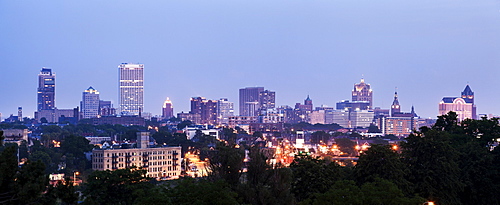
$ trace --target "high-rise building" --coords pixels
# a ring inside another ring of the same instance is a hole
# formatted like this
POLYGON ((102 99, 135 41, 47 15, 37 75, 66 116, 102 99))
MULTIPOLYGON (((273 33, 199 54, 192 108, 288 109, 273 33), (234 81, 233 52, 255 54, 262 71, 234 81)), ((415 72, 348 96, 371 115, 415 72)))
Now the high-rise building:
POLYGON ((352 91, 352 101, 368 101, 369 103, 369 109, 372 109, 373 107, 373 102, 372 89, 370 88, 370 84, 365 83, 363 78, 362 78, 360 83, 358 84, 354 84, 354 88, 352 91))
POLYGON ((217 100, 208 100, 203 97, 192 97, 191 100, 191 109, 190 114, 197 115, 201 116, 200 117, 200 122, 198 123, 205 124, 216 124, 218 119, 217 114, 217 104, 218 104, 217 100))
POLYGON ((396 91, 395 93, 393 102, 391 106, 391 116, 394 117, 395 117, 396 114, 401 113, 401 110, 400 105, 398 99, 398 95, 396 91))
POLYGON ((144 68, 144 64, 135 64, 123 63, 118 66, 119 70, 119 99, 120 111, 122 115, 138 115, 144 111, 144 97, 143 99, 144 91, 144 73, 143 75, 144 68))
POLYGON ((40 73, 38 76, 38 101, 37 109, 38 111, 55 109, 55 73, 52 73, 52 70, 48 68, 42 68, 40 73))
POLYGON ((89 87, 88 89, 83 92, 82 96, 81 107, 82 117, 85 118, 94 118, 98 116, 99 114, 99 109, 100 103, 99 92, 92 87, 89 87))
POLYGON ((256 110, 250 110, 250 108, 255 108, 254 102, 257 102, 257 111, 259 107, 259 96, 262 91, 264 91, 264 87, 247 87, 239 90, 239 115, 242 116, 256 116, 256 110), (250 102, 250 107, 248 103, 248 102, 250 102))
POLYGON ((173 105, 170 99, 169 100, 168 96, 164 103, 162 109, 162 118, 165 119, 169 119, 173 117, 174 116, 173 105))
POLYGON ((227 98, 222 98, 218 101, 217 110, 218 124, 228 124, 229 122, 229 117, 234 116, 234 104, 233 102, 229 102, 227 98))
POLYGON ((262 110, 266 110, 275 108, 275 92, 273 91, 266 90, 259 93, 259 109, 262 110))
POLYGON ((476 109, 476 105, 474 103, 474 94, 468 84, 462 93, 461 92, 461 97, 444 97, 439 104, 439 115, 444 115, 451 111, 455 112, 459 121, 466 119, 477 119, 476 109))

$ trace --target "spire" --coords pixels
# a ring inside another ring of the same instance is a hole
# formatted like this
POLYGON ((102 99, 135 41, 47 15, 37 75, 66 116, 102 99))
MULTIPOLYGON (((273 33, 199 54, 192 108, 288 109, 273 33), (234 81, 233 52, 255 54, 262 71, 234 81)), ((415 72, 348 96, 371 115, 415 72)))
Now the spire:
POLYGON ((399 104, 397 90, 395 91, 394 100, 391 106, 391 116, 395 117, 394 116, 394 115, 401 112, 400 110, 400 106, 399 104))
POLYGON ((312 101, 309 96, 308 94, 307 97, 305 100, 306 101, 312 101))

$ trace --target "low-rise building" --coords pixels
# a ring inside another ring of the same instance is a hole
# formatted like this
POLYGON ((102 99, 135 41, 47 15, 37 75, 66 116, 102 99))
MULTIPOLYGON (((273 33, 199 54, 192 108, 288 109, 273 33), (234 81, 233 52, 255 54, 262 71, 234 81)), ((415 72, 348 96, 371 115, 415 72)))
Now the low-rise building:
POLYGON ((140 169, 144 169, 147 171, 146 176, 158 179, 173 178, 178 178, 181 173, 181 156, 180 158, 181 151, 181 147, 148 147, 149 141, 149 132, 138 132, 137 148, 132 148, 124 149, 120 148, 116 149, 107 148, 103 149, 94 149, 92 152, 92 170, 115 170, 136 167, 140 169))

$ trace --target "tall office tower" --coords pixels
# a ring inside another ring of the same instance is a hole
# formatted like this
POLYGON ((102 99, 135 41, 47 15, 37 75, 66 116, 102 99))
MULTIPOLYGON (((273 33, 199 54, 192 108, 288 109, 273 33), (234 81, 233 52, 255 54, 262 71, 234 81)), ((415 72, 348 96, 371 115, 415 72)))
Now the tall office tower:
POLYGON ((307 111, 312 111, 313 109, 313 103, 311 98, 310 100, 309 94, 306 99, 304 101, 304 110, 307 111))
POLYGON ((192 97, 191 100, 191 109, 190 114, 197 115, 201 116, 200 117, 200 123, 203 124, 216 124, 217 122, 217 100, 208 100, 203 97, 192 97))
POLYGON ((358 84, 354 84, 354 88, 352 92, 352 101, 368 101, 369 103, 369 109, 372 109, 373 107, 373 102, 372 89, 370 88, 370 84, 365 83, 363 78, 362 78, 360 83, 358 84))
POLYGON ((169 100, 168 96, 164 103, 162 109, 162 118, 165 119, 169 119, 173 117, 174 116, 173 105, 170 99, 169 100))
POLYGON ((248 88, 243 88, 239 90, 239 115, 242 116, 255 116, 256 112, 249 109, 255 107, 255 103, 253 102, 257 102, 257 111, 259 107, 259 96, 260 92, 264 91, 264 87, 246 87, 248 88), (252 106, 248 106, 249 101, 252 106))
POLYGON ((466 119, 477 119, 476 109, 476 105, 474 103, 474 94, 468 84, 462 93, 460 97, 444 97, 439 104, 439 115, 444 115, 451 111, 455 112, 459 121, 466 119))
POLYGON ((271 109, 275 108, 275 92, 273 91, 266 90, 259 93, 259 102, 260 110, 264 110, 271 109))
POLYGON ((401 113, 400 104, 399 104, 397 92, 395 92, 394 98, 393 102, 391 106, 391 115, 393 118, 396 114, 401 113))
POLYGON ((205 100, 206 102, 206 98, 202 97, 192 97, 191 100, 191 109, 190 113, 193 114, 200 114, 201 116, 202 109, 202 105, 205 100))
POLYGON ((144 74, 143 76, 144 64, 133 64, 123 63, 118 66, 119 70, 119 90, 120 94, 119 99, 120 111, 122 115, 138 115, 144 111, 144 102, 143 98, 144 92, 144 74))
POLYGON ((94 118, 98 116, 99 114, 100 107, 100 103, 99 92, 92 87, 89 87, 88 89, 83 92, 82 97, 81 106, 80 104, 82 114, 83 114, 82 118, 94 118))
POLYGON ((52 73, 52 70, 47 68, 42 68, 40 73, 38 76, 39 81, 38 92, 38 104, 37 109, 38 111, 55 109, 55 77, 56 77, 55 73, 52 73))
POLYGON ((21 121, 23 120, 22 107, 18 107, 18 120, 21 121))
POLYGON ((221 124, 228 124, 229 122, 229 117, 234 116, 234 104, 233 102, 229 102, 227 98, 222 98, 218 101, 217 108, 217 113, 218 123, 221 124))

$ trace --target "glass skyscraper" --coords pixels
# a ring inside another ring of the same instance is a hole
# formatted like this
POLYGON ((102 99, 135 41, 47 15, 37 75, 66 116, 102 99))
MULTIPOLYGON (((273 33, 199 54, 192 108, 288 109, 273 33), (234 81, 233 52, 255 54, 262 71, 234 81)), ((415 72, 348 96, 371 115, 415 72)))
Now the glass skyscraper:
POLYGON ((38 76, 39 80, 39 84, 37 92, 37 109, 38 111, 55 109, 55 73, 52 73, 52 70, 48 68, 43 68, 38 76))
POLYGON ((119 103, 120 113, 123 115, 137 115, 144 110, 144 102, 143 98, 144 88, 144 77, 143 73, 144 65, 142 64, 135 64, 123 63, 119 65, 119 103))

